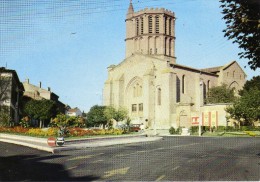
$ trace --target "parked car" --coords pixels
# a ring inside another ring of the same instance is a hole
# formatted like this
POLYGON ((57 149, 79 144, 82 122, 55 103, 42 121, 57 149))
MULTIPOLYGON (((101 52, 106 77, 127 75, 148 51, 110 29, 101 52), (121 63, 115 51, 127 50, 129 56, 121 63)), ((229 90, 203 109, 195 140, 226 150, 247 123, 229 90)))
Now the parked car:
POLYGON ((130 131, 133 132, 138 132, 140 129, 141 131, 140 124, 133 124, 131 125, 130 126, 130 131))

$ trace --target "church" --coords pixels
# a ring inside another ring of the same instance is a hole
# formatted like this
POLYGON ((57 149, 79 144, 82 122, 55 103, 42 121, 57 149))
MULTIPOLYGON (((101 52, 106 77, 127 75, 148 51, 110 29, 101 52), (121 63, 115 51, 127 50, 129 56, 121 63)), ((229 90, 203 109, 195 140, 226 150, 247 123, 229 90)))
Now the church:
POLYGON ((103 92, 103 104, 106 106, 112 106, 116 108, 122 107, 127 108, 132 123, 140 124, 144 124, 146 128, 167 130, 171 127, 177 128, 184 127, 198 126, 199 119, 202 119, 202 126, 216 127, 227 124, 225 110, 226 104, 205 105, 205 99, 210 88, 224 84, 237 91, 243 88, 246 79, 246 75, 236 61, 232 61, 223 66, 201 69, 197 69, 179 64, 177 64, 175 54, 175 15, 172 11, 162 8, 150 9, 146 8, 135 12, 131 1, 126 16, 126 35, 125 42, 126 46, 125 59, 117 65, 110 65, 108 68, 108 78, 105 82, 103 92))

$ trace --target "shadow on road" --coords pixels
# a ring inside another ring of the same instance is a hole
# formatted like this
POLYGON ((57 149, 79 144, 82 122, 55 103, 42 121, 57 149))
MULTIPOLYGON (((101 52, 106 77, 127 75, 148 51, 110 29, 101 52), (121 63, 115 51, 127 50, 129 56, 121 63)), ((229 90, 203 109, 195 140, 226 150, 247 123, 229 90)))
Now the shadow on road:
POLYGON ((0 181, 88 181, 97 180, 100 178, 96 176, 71 177, 69 173, 64 167, 64 166, 59 164, 42 162, 42 160, 52 159, 57 158, 64 157, 60 155, 41 157, 37 155, 20 155, 17 156, 0 157, 0 181))

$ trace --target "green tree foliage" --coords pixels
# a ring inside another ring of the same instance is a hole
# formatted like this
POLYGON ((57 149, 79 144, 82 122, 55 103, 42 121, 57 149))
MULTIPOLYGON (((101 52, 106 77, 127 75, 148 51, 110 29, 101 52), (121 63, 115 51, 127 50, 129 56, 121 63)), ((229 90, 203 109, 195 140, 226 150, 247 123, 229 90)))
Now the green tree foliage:
POLYGON ((228 28, 222 31, 226 34, 223 36, 228 37, 228 40, 233 39, 233 43, 237 43, 241 49, 245 50, 239 53, 240 58, 245 58, 249 60, 248 64, 250 65, 251 69, 255 70, 260 67, 260 9, 260 0, 220 0, 221 4, 222 12, 224 14, 223 18, 228 28))
POLYGON ((24 107, 24 111, 29 117, 40 121, 40 127, 42 127, 43 126, 45 121, 48 120, 55 115, 55 102, 50 100, 31 100, 27 102, 24 107))
POLYGON ((54 127, 84 127, 85 125, 85 121, 83 117, 75 116, 68 116, 64 114, 59 114, 53 119, 52 119, 49 125, 49 126, 54 127))
MULTIPOLYGON (((0 102, 4 102, 7 98, 8 100, 8 96, 10 93, 10 87, 11 81, 9 77, 2 76, 1 73, 1 67, 0 70, 0 102)), ((1 103, 0 105, 0 109, 2 107, 1 103)))
POLYGON ((117 110, 113 107, 111 106, 107 106, 104 111, 104 114, 107 119, 107 120, 111 120, 113 119, 117 121, 121 121, 127 118, 127 114, 128 114, 127 110, 125 108, 121 107, 117 110))
POLYGON ((210 88, 208 93, 207 96, 206 102, 209 103, 231 103, 235 101, 236 99, 235 95, 233 90, 228 88, 227 85, 223 84, 223 85, 215 87, 210 88))
POLYGON ((102 125, 104 126, 106 125, 108 121, 106 117, 105 116, 104 111, 106 107, 104 106, 100 106, 96 105, 92 107, 91 107, 90 111, 87 114, 87 123, 86 121, 87 127, 90 127, 102 125))
POLYGON ((245 84, 243 88, 243 90, 239 91, 239 93, 241 96, 245 93, 243 92, 246 92, 255 87, 256 89, 260 90, 260 76, 255 76, 257 77, 253 77, 250 81, 249 79, 245 84))
POLYGON ((241 125, 247 126, 249 125, 253 125, 254 123, 254 121, 260 120, 260 89, 254 87, 250 89, 248 90, 250 91, 244 91, 242 96, 237 100, 235 101, 233 105, 227 108, 226 111, 230 114, 230 118, 236 119, 237 120, 241 122, 241 125))
POLYGON ((6 127, 11 126, 11 119, 9 114, 9 110, 6 106, 2 106, 1 108, 0 106, 0 127, 2 126, 6 127))

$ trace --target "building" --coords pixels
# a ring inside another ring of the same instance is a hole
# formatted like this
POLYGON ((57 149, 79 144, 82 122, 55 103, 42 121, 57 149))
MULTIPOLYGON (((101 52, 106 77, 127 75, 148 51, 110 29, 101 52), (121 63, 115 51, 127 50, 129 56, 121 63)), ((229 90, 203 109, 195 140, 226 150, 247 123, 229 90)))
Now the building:
POLYGON ((22 83, 25 91, 24 92, 23 96, 31 99, 38 100, 47 99, 45 100, 50 100, 54 101, 57 105, 59 109, 59 112, 64 113, 65 113, 65 109, 66 107, 63 103, 59 101, 59 96, 52 92, 50 87, 49 86, 47 90, 43 88, 42 89, 42 84, 40 81, 39 86, 34 85, 29 82, 29 79, 26 79, 25 82, 22 83))
POLYGON ((189 127, 198 125, 198 118, 201 117, 204 126, 218 126, 225 118, 224 105, 208 106, 204 105, 207 92, 212 87, 219 86, 223 83, 236 90, 242 89, 247 76, 235 60, 225 65, 218 67, 202 69, 197 69, 179 64, 177 64, 175 54, 175 13, 163 8, 159 9, 148 8, 135 12, 132 3, 130 3, 126 17, 126 53, 125 59, 117 65, 112 65, 108 67, 108 78, 104 84, 103 99, 104 105, 117 107, 124 107, 128 109, 130 117, 133 123, 144 123, 147 127, 155 129, 168 129, 172 126, 175 127, 189 127))
POLYGON ((68 109, 66 112, 66 115, 71 116, 77 116, 75 117, 80 116, 82 116, 82 113, 79 108, 75 107, 77 108, 72 109, 68 109))
POLYGON ((10 116, 10 122, 13 123, 19 123, 19 116, 21 113, 20 109, 22 94, 23 96, 24 88, 22 84, 21 84, 18 76, 15 70, 6 69, 2 67, 0 69, 0 110, 1 110, 5 108, 8 110, 4 111, 10 116))

